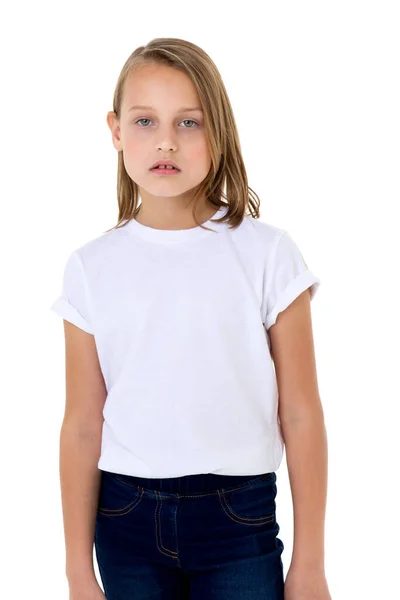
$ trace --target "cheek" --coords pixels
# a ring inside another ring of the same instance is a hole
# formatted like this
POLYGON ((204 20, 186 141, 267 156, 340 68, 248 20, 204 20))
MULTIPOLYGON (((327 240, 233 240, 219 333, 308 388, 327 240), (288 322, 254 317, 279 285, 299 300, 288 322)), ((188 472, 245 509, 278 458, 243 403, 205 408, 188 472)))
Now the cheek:
POLYGON ((137 133, 126 137, 126 146, 133 150, 138 150, 146 144, 146 140, 145 136, 139 135, 137 133))
POLYGON ((208 166, 211 162, 211 158, 206 140, 197 143, 193 145, 189 151, 190 159, 197 161, 199 165, 208 166))
POLYGON ((124 147, 125 153, 129 158, 133 165, 136 165, 136 169, 140 168, 139 166, 145 157, 150 153, 148 147, 142 140, 137 139, 137 137, 132 137, 129 139, 127 139, 124 147))
POLYGON ((140 127, 132 124, 126 129, 124 138, 125 146, 133 150, 140 150, 140 148, 152 141, 148 131, 144 128, 140 128, 140 127))

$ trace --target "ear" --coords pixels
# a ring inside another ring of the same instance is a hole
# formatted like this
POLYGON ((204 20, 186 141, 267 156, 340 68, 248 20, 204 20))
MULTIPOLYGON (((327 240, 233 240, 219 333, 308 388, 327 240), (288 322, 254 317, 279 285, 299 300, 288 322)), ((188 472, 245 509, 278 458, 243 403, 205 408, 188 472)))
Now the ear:
POLYGON ((121 137, 121 133, 119 121, 115 112, 113 111, 108 111, 106 120, 112 134, 112 141, 114 146, 116 150, 121 151, 123 150, 122 146, 121 137))

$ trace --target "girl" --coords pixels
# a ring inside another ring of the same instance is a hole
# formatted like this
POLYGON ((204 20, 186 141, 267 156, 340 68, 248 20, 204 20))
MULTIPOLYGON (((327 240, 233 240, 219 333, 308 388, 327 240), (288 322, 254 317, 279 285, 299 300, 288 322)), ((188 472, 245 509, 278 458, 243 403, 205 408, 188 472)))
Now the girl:
POLYGON ((107 121, 118 156, 118 225, 73 251, 65 266, 62 293, 51 308, 63 318, 66 348, 66 409, 60 437, 60 471, 66 547, 66 570, 71 600, 105 598, 93 571, 93 544, 107 600, 161 599, 234 600, 241 598, 280 600, 328 600, 323 561, 323 525, 325 505, 325 429, 316 378, 309 303, 321 283, 308 267, 288 232, 259 221, 259 200, 248 184, 235 122, 228 96, 215 64, 201 48, 183 39, 159 38, 135 50, 122 68, 107 121), (291 566, 284 584, 281 541, 276 516, 276 472, 281 462, 285 443, 295 511, 295 542, 291 566))

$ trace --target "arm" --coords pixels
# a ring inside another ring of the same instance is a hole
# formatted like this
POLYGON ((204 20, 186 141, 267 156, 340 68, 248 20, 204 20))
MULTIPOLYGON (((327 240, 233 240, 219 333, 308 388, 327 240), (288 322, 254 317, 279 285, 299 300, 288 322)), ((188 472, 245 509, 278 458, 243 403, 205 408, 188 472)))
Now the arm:
POLYGON ((103 421, 102 412, 106 396, 106 390, 99 363, 93 335, 85 332, 64 319, 66 374, 66 401, 65 412, 60 435, 60 474, 66 555, 66 575, 70 586, 96 581, 93 563, 94 532, 101 473, 97 466, 100 454, 102 425, 103 421))
POLYGON ((273 356, 279 392, 279 415, 286 452, 289 477, 293 501, 294 517, 294 540, 291 570, 324 573, 324 528, 327 492, 327 441, 324 417, 318 390, 312 331, 309 291, 305 289, 278 317, 277 321, 269 330, 271 341, 271 352, 273 356))

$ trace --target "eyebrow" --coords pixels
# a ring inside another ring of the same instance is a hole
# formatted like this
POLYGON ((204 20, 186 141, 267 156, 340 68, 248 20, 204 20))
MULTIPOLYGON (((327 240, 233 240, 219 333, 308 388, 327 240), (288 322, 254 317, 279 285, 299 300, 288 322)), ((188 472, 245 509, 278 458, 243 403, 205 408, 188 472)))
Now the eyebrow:
MULTIPOLYGON (((201 108, 199 107, 182 107, 177 110, 177 113, 185 112, 198 111, 203 112, 201 108)), ((130 108, 128 112, 129 112, 136 109, 152 110, 156 111, 153 107, 144 105, 135 105, 131 107, 130 108)))

